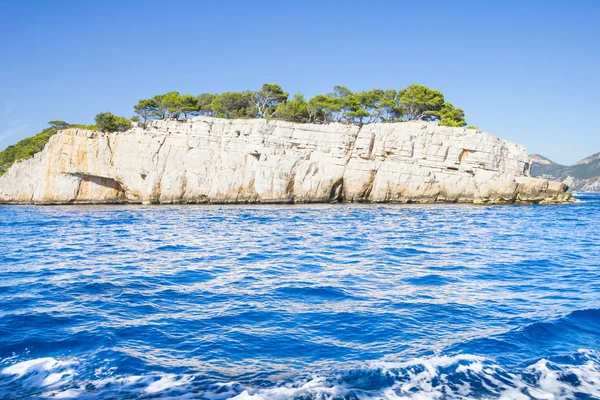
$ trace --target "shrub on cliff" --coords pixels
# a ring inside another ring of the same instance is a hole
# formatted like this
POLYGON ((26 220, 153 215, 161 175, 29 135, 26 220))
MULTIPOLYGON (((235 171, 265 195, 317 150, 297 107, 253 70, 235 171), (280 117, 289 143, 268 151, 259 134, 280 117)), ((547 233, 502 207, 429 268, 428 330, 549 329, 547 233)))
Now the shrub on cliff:
POLYGON ((309 121, 310 117, 308 109, 308 103, 304 97, 301 93, 297 93, 293 100, 288 101, 280 103, 277 107, 275 113, 274 111, 273 117, 279 119, 292 122, 305 123, 309 121))
POLYGON ((455 108, 451 103, 447 102, 444 105, 437 116, 439 116, 440 120, 439 124, 443 126, 458 127, 462 127, 467 125, 465 119, 465 115, 463 110, 459 108, 455 108))
POLYGON ((109 112, 103 112, 96 115, 95 118, 96 125, 98 129, 104 132, 120 132, 125 131, 131 128, 131 120, 124 117, 114 115, 109 112))
POLYGON ((4 174, 15 162, 33 157, 33 155, 42 150, 52 135, 56 133, 57 129, 53 127, 45 129, 37 135, 21 140, 17 144, 7 147, 4 151, 0 152, 0 176, 4 174))
POLYGON ((71 128, 90 129, 95 129, 96 127, 92 125, 70 124, 63 121, 55 120, 49 122, 50 127, 46 128, 36 135, 22 140, 16 144, 8 147, 0 153, 0 177, 16 162, 30 158, 43 149, 53 135, 61 129, 71 128))
POLYGON ((244 92, 227 92, 215 95, 212 105, 212 108, 216 117, 229 118, 251 118, 255 117, 257 112, 252 100, 254 93, 250 91, 246 91, 244 92))

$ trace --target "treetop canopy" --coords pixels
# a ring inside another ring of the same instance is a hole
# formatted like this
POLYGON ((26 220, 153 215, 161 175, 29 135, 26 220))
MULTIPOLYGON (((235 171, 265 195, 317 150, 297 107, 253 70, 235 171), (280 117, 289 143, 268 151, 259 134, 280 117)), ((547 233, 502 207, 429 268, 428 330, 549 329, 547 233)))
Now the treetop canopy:
POLYGON ((276 119, 294 122, 309 123, 324 123, 337 122, 362 125, 367 123, 408 121, 413 120, 438 121, 440 125, 460 127, 467 126, 463 110, 446 101, 442 93, 422 85, 414 84, 398 91, 393 89, 389 90, 376 89, 360 92, 353 92, 345 86, 334 86, 333 91, 326 94, 319 94, 309 100, 299 93, 290 99, 289 94, 282 89, 280 85, 267 83, 258 91, 227 92, 221 93, 203 93, 197 96, 189 94, 182 95, 175 91, 140 100, 134 107, 135 117, 145 127, 149 121, 156 119, 178 119, 196 115, 202 115, 223 118, 253 118, 276 119))

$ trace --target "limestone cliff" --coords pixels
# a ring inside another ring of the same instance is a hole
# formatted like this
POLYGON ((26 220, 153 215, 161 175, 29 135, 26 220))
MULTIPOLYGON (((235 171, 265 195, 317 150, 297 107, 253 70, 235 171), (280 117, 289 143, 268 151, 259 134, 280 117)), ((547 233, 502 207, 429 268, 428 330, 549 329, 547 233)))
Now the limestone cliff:
POLYGON ((153 121, 147 129, 135 128, 123 133, 104 133, 73 129, 64 130, 52 137, 44 149, 33 158, 16 164, 0 179, 0 202, 44 204, 63 203, 108 203, 131 202, 154 203, 272 203, 345 201, 352 202, 392 202, 409 203, 458 202, 499 204, 508 203, 544 203, 569 201, 570 197, 564 184, 530 177, 528 156, 524 147, 475 130, 444 127, 422 122, 372 124, 361 127, 341 124, 320 125, 258 120, 233 120, 197 117, 187 121, 153 121))

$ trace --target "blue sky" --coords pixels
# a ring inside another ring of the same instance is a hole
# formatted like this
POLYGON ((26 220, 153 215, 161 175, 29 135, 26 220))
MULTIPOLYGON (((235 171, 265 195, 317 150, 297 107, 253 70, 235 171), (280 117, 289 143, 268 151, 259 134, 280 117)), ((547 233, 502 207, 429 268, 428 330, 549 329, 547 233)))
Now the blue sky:
POLYGON ((99 0, 78 1, 56 0, 1 0, 0 11, 0 149, 40 131, 50 119, 59 119, 74 123, 92 123, 95 114, 104 110, 131 117, 136 100, 171 90, 194 94, 259 88, 263 82, 278 83, 291 93, 301 91, 308 96, 327 92, 337 84, 359 91, 376 87, 398 89, 417 82, 442 91, 447 100, 466 111, 467 121, 494 135, 526 145, 529 152, 541 154, 566 165, 600 150, 600 128, 596 119, 600 114, 600 1, 256 1, 135 1, 99 0))

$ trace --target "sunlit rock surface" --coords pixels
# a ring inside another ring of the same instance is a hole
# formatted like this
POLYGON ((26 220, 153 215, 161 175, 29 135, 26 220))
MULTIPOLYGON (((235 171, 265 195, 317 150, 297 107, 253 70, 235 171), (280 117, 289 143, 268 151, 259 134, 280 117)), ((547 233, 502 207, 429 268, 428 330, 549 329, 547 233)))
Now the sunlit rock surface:
POLYGON ((415 122, 370 124, 362 127, 340 124, 319 125, 259 120, 234 120, 197 117, 187 121, 153 121, 147 129, 138 128, 122 133, 106 133, 67 129, 53 136, 43 151, 28 160, 15 164, 0 180, 0 202, 45 204, 60 203, 279 203, 302 202, 387 202, 410 203, 461 202, 485 204, 566 202, 571 197, 565 184, 529 177, 529 159, 524 147, 473 129, 441 127, 433 123, 415 122))

